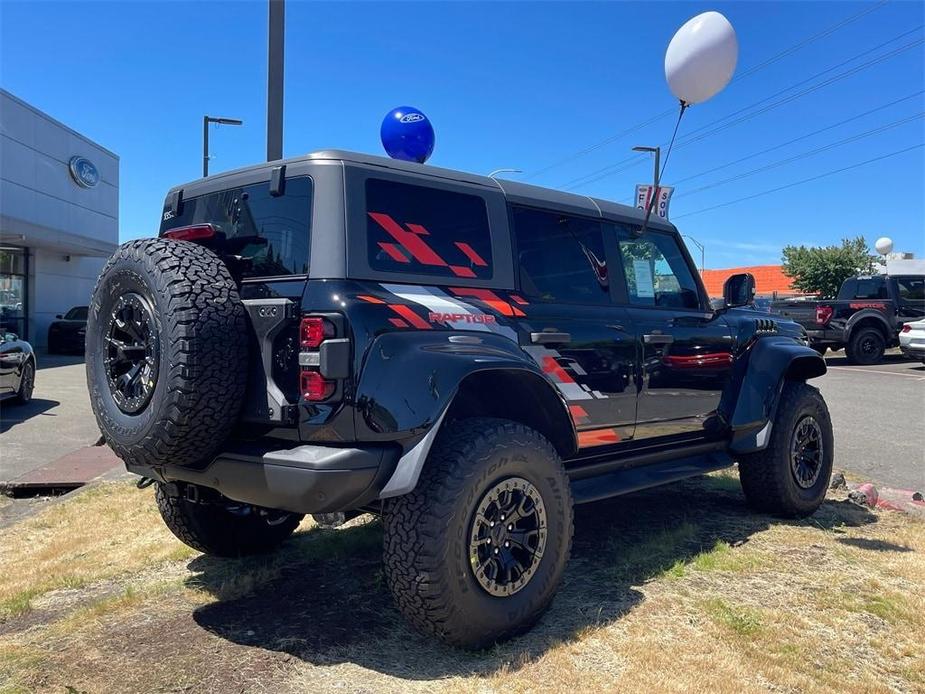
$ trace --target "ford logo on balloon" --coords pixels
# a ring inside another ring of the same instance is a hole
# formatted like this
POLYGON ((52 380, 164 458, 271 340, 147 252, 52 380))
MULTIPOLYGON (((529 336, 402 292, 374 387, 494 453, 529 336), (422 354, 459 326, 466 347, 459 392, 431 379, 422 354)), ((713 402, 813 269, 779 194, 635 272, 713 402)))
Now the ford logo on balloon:
POLYGON ((435 134, 429 119, 418 109, 408 106, 396 107, 388 112, 382 122, 380 133, 382 144, 387 154, 394 159, 424 163, 432 154, 435 144, 435 134))
POLYGON ((86 188, 93 188, 99 183, 100 177, 99 171, 93 163, 84 157, 80 156, 73 156, 69 161, 69 171, 74 181, 80 186, 86 188))

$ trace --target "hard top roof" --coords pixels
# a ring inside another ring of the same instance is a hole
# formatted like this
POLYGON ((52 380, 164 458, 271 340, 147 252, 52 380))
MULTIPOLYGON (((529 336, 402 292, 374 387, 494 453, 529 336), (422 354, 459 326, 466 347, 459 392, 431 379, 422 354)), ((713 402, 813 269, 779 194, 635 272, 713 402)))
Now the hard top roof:
MULTIPOLYGON (((317 151, 291 158, 263 163, 213 175, 208 177, 173 187, 170 192, 183 189, 186 197, 196 196, 198 189, 208 180, 210 190, 218 183, 232 184, 232 179, 276 166, 303 163, 330 161, 342 162, 346 165, 374 166, 397 172, 405 172, 496 189, 500 189, 510 202, 527 205, 564 207, 589 216, 612 218, 641 224, 645 215, 643 210, 611 201, 505 179, 491 178, 487 176, 423 164, 392 159, 387 157, 331 149, 317 151)), ((665 230, 675 230, 673 225, 652 215, 648 226, 665 230)))

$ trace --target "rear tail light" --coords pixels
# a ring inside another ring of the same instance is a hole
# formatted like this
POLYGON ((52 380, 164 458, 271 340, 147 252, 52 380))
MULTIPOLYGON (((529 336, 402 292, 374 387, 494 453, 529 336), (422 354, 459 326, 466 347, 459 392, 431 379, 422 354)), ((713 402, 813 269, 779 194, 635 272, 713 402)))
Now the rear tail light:
POLYGON ((831 318, 833 313, 833 307, 821 305, 816 307, 816 323, 825 326, 831 318))
POLYGON ((191 225, 175 228, 163 233, 163 237, 179 240, 194 241, 214 238, 216 234, 216 230, 213 224, 205 224, 191 225))
POLYGON ((901 330, 901 332, 905 333, 910 332, 912 331, 912 327, 911 325, 907 323, 908 324, 904 324, 901 330))
POLYGON ((300 375, 300 388, 302 396, 305 400, 312 401, 320 401, 325 400, 335 393, 336 386, 335 382, 324 379, 319 372, 311 370, 303 370, 300 375))
POLYGON ((299 327, 299 344, 300 348, 299 361, 301 367, 300 376, 300 390, 302 398, 307 401, 314 402, 327 400, 334 395, 337 389, 338 381, 327 379, 320 371, 320 353, 319 349, 325 340, 336 337, 336 329, 333 323, 319 316, 308 316, 301 319, 299 327))
POLYGON ((300 325, 300 347, 303 349, 314 349, 318 348, 325 338, 334 337, 334 326, 330 323, 322 318, 318 317, 308 317, 302 319, 300 325))

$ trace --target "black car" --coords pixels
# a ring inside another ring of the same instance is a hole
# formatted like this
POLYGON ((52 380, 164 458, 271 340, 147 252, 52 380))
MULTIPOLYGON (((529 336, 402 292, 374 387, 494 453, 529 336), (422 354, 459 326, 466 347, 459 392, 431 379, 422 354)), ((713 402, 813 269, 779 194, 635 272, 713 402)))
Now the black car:
POLYGON ((156 500, 166 524, 182 541, 207 554, 233 556, 270 550, 291 535, 304 514, 382 515, 386 579, 402 613, 420 630, 456 645, 479 648, 528 629, 553 599, 570 553, 574 506, 738 464, 746 499, 760 510, 794 517, 813 513, 823 501, 834 459, 830 415, 819 391, 805 382, 826 373, 825 361, 806 344, 805 331, 792 321, 751 310, 755 278, 744 273, 727 279, 723 301, 714 309, 676 227, 660 219, 644 228, 642 211, 609 201, 423 165, 331 150, 210 177, 168 191, 158 238, 126 242, 108 262, 94 290, 87 332, 87 377, 93 410, 106 440, 131 471, 156 481, 156 500))
POLYGON ((14 333, 3 331, 0 335, 0 400, 11 400, 20 404, 28 403, 32 397, 34 387, 36 370, 36 359, 32 346, 27 342, 21 339, 14 333))
POLYGON ((48 339, 47 343, 49 353, 80 352, 84 351, 85 336, 87 323, 88 306, 77 306, 68 310, 66 314, 56 316, 57 320, 51 323, 48 330, 48 339))

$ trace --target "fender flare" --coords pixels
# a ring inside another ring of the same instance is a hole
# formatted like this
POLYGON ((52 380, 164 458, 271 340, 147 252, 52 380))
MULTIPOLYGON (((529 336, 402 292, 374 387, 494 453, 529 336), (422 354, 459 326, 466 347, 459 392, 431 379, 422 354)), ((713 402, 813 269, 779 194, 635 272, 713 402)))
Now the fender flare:
POLYGON ((880 311, 873 309, 863 309, 850 317, 845 327, 844 335, 846 343, 850 342, 852 336, 852 332, 857 328, 859 323, 866 320, 871 320, 879 324, 887 344, 895 335, 895 328, 891 327, 884 315, 880 311))
POLYGON ((545 388, 561 409, 554 418, 560 428, 568 427, 566 448, 574 451, 577 445, 575 430, 565 400, 536 364, 509 338, 492 333, 447 331, 403 333, 397 331, 384 334, 375 339, 366 353, 356 394, 356 430, 358 439, 369 441, 391 441, 401 444, 402 454, 394 471, 380 493, 380 499, 398 496, 413 490, 431 447, 464 382, 471 377, 485 377, 493 372, 504 372, 507 376, 520 373, 529 378, 532 386, 545 388))
POLYGON ((741 373, 736 374, 739 386, 734 408, 730 420, 732 435, 730 450, 734 453, 748 453, 764 449, 768 444, 781 393, 787 380, 804 381, 824 375, 827 370, 825 360, 813 349, 784 336, 758 338, 748 349, 748 358, 741 373))

